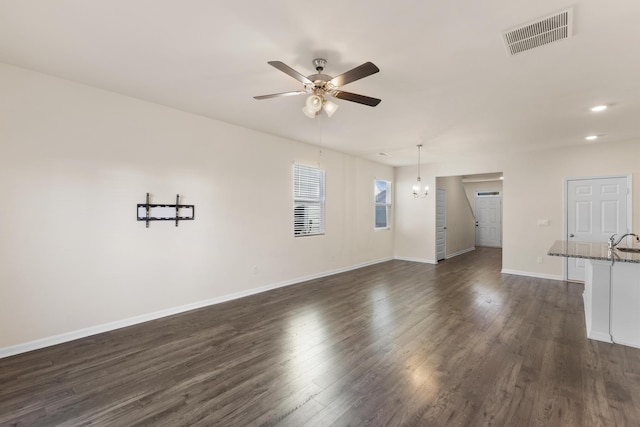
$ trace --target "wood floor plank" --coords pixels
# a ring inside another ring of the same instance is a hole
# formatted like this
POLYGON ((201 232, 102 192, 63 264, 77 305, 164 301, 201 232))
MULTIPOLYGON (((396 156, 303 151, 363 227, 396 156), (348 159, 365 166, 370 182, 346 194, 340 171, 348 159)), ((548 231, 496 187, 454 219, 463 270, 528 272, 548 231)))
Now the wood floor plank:
POLYGON ((640 415, 640 349, 586 340, 581 284, 502 274, 500 249, 479 249, 434 265, 395 260, 279 289, 0 360, 0 426, 68 426, 89 425, 130 426, 404 426, 580 426, 637 425, 640 415))

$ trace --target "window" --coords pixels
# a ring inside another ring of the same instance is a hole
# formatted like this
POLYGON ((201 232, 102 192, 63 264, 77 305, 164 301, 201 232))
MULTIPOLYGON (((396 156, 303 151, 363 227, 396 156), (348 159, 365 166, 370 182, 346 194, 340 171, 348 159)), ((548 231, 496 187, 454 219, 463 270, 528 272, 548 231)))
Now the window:
POLYGON ((324 234, 325 228, 325 171, 315 168, 294 164, 294 236, 301 236, 324 234))
POLYGON ((500 195, 500 191, 477 191, 476 193, 476 197, 489 197, 498 196, 500 195))
POLYGON ((374 190, 375 189, 374 195, 375 205, 375 229, 386 229, 390 228, 391 195, 391 183, 383 180, 375 180, 374 190))

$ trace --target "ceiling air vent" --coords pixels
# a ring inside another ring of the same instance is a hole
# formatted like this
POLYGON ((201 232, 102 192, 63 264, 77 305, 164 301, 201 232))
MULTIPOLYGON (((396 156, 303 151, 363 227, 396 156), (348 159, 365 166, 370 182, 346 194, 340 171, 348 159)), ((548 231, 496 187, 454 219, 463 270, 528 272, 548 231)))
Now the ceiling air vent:
POLYGON ((508 53, 511 56, 548 44, 562 40, 572 36, 572 9, 568 9, 560 12, 506 31, 503 34, 508 53))

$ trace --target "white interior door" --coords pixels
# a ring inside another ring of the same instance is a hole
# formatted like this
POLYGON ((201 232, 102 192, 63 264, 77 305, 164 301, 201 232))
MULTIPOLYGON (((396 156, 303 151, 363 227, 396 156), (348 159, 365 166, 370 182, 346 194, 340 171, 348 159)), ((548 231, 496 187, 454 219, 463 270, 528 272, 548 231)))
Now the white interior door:
POLYGON ((446 190, 441 188, 437 188, 436 193, 436 257, 438 261, 446 258, 446 190))
MULTIPOLYGON (((611 177, 609 178, 574 179, 567 180, 566 196, 567 204, 567 214, 565 228, 567 233, 566 240, 576 242, 579 246, 581 242, 606 242, 611 235, 627 233, 629 228, 628 207, 630 203, 628 191, 628 177, 611 177)), ((567 280, 578 281, 585 281, 585 264, 584 259, 576 258, 567 258, 567 280)))
POLYGON ((502 213, 501 204, 502 206, 502 198, 499 192, 495 191, 489 192, 484 192, 480 191, 476 193, 475 202, 476 228, 476 246, 501 247, 502 223, 501 217, 502 213))

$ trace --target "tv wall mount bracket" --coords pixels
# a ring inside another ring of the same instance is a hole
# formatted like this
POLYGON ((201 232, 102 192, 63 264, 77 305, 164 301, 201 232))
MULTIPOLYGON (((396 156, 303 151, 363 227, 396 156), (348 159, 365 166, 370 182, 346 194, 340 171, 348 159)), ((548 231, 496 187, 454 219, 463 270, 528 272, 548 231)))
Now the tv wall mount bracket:
POLYGON ((137 221, 146 221, 146 228, 149 228, 150 221, 175 221, 175 226, 178 226, 179 221, 186 220, 194 220, 195 210, 194 205, 190 205, 180 204, 180 194, 176 195, 176 204, 154 204, 150 203, 150 194, 146 193, 146 203, 137 204, 137 221))

